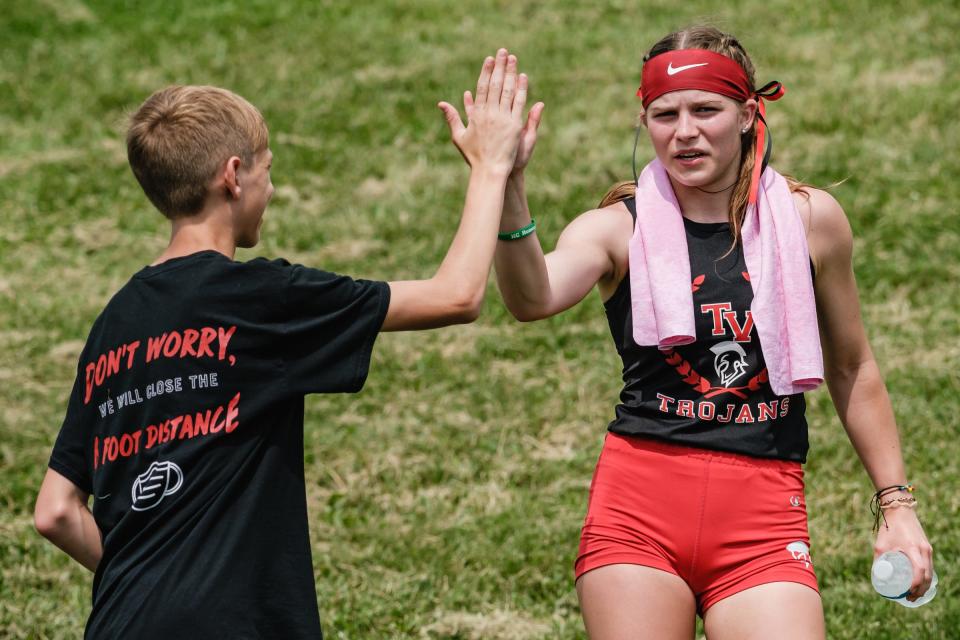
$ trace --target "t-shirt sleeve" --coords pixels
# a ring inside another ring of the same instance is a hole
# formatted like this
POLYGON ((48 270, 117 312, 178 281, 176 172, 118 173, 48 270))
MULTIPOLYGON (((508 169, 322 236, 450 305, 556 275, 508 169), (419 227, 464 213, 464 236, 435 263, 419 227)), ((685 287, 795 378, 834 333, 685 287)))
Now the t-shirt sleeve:
POLYGON ((287 388, 296 394, 342 392, 356 392, 362 388, 367 376, 373 344, 382 326, 389 305, 390 289, 386 282, 356 279, 298 265, 289 267, 289 275, 283 298, 285 308, 282 344, 282 354, 287 388))
POLYGON ((48 466, 69 480, 79 488, 87 493, 92 493, 92 484, 87 454, 91 434, 88 422, 84 419, 85 409, 81 398, 82 382, 82 372, 78 369, 77 375, 68 403, 67 411, 49 461, 48 466))

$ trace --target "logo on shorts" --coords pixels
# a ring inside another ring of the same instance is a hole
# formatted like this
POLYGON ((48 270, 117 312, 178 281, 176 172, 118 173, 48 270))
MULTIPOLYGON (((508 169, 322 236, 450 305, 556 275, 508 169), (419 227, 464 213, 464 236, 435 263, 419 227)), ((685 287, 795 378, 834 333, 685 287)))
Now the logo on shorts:
POLYGON ((147 470, 138 476, 133 483, 131 491, 132 501, 132 509, 136 511, 144 511, 154 508, 167 496, 177 492, 181 488, 183 481, 183 473, 179 466, 169 461, 164 462, 154 461, 147 470))
POLYGON ((801 500, 799 496, 795 495, 791 496, 789 501, 791 506, 796 507, 800 507, 801 505, 801 500))
POLYGON ((812 559, 810 555, 810 550, 807 544, 802 541, 796 541, 787 545, 786 549, 791 555, 793 559, 804 563, 806 569, 812 565, 812 559))

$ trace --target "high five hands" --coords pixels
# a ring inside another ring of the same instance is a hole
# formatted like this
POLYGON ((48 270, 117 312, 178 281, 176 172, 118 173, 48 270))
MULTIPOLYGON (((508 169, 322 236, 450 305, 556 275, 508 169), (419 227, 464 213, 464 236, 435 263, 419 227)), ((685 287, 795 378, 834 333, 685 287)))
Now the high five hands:
POLYGON ((458 110, 447 102, 440 102, 438 106, 444 115, 450 130, 452 140, 468 164, 473 168, 482 168, 505 173, 522 171, 531 157, 544 105, 541 101, 532 106, 524 122, 523 111, 527 100, 528 80, 525 74, 517 74, 517 58, 501 47, 495 57, 488 57, 484 60, 478 80, 475 99, 469 90, 464 93, 463 100, 468 123, 464 126, 458 110))

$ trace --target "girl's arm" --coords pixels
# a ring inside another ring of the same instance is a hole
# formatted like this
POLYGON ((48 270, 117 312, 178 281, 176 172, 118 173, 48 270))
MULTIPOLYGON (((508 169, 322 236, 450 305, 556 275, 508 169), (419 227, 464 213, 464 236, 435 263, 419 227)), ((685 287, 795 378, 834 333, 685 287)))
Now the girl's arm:
POLYGON ((446 255, 433 277, 425 280, 389 282, 391 296, 382 331, 423 329, 474 321, 480 312, 496 242, 496 233, 503 204, 505 183, 513 165, 523 123, 522 116, 527 94, 527 77, 517 73, 517 58, 501 48, 495 58, 487 57, 482 67, 475 100, 468 90, 463 97, 469 124, 464 126, 456 109, 445 101, 438 105, 444 113, 454 142, 472 169, 460 224, 446 255))
MULTIPOLYGON (((808 241, 816 272, 815 293, 824 356, 826 381, 839 417, 874 486, 878 489, 895 485, 907 485, 907 480, 894 415, 884 382, 868 341, 861 318, 857 289, 852 267, 852 232, 843 210, 833 197, 820 190, 808 189, 809 198, 798 198, 798 204, 809 225, 808 241)), ((910 600, 919 597, 929 588, 932 575, 932 548, 913 509, 897 508, 885 510, 886 526, 882 523, 874 547, 875 555, 898 548, 910 557, 914 569, 910 600)))
MULTIPOLYGON (((626 262, 627 240, 632 233, 632 220, 625 206, 618 203, 607 208, 588 211, 580 215, 564 229, 553 251, 545 255, 536 232, 518 240, 498 241, 494 258, 498 286, 508 310, 520 321, 530 321, 549 317, 571 307, 584 298, 595 285, 617 283, 624 274, 626 262)), ((525 191, 524 169, 532 154, 543 109, 543 103, 536 103, 531 109, 522 132, 515 165, 506 186, 500 232, 511 232, 526 226, 532 222, 525 191)))
MULTIPOLYGON (((518 241, 498 241, 494 262, 498 285, 508 310, 520 321, 532 321, 552 316, 573 306, 585 297, 594 286, 603 281, 618 279, 617 272, 621 277, 626 260, 627 239, 631 233, 632 220, 624 205, 619 204, 585 212, 572 221, 562 232, 553 251, 544 255, 536 232, 518 241)), ((523 192, 522 178, 510 178, 505 199, 505 221, 501 225, 502 229, 511 224, 519 229, 530 221, 523 192), (508 208, 512 216, 507 218, 508 208)))

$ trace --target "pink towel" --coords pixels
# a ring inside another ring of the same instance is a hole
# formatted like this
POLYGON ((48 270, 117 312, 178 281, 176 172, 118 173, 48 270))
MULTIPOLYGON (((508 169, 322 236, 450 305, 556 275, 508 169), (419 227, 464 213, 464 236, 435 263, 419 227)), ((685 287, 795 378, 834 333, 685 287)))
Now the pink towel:
MULTIPOLYGON (((757 205, 748 207, 742 230, 744 256, 754 295, 751 309, 773 392, 779 395, 787 395, 815 389, 823 380, 823 367, 814 296, 805 231, 785 179, 769 166, 761 175, 757 205)), ((638 215, 634 234, 629 242, 629 263, 634 339, 641 346, 657 346, 663 350, 696 341, 689 258, 682 216, 668 176, 660 161, 655 158, 643 171, 638 179, 636 197, 638 215)))

